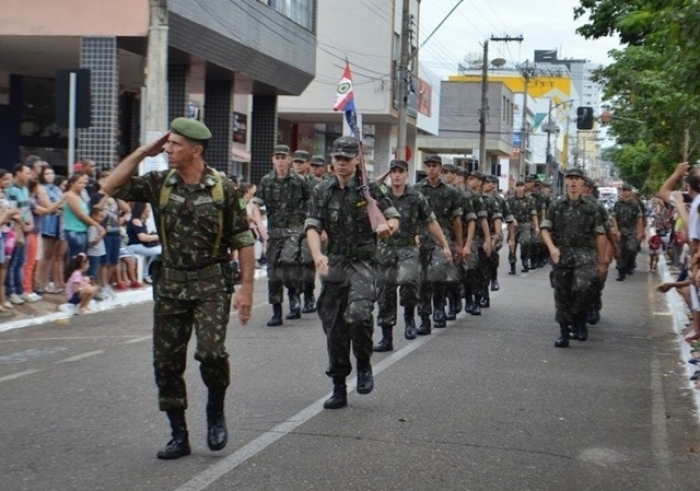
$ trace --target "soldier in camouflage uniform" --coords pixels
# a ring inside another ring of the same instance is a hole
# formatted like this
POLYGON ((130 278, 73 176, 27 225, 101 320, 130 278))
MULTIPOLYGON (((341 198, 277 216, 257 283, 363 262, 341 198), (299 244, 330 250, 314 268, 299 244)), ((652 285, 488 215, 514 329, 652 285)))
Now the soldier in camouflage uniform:
MULTIPOLYGON (((525 176, 525 195, 532 198, 536 205, 538 219, 538 223, 542 222, 546 215, 545 205, 539 183, 539 180, 533 175, 525 176)), ((534 231, 530 238, 529 253, 529 259, 528 270, 536 269, 542 266, 540 253, 543 251, 544 246, 543 242, 538 231, 534 231)))
MULTIPOLYGON (((498 177, 494 175, 487 175, 483 188, 483 194, 488 197, 496 200, 501 210, 502 215, 508 227, 508 238, 509 242, 514 241, 515 233, 514 229, 515 221, 507 201, 498 193, 498 177)), ((494 246, 489 259, 490 267, 491 292, 500 290, 500 286, 498 280, 498 269, 500 262, 500 256, 499 252, 503 245, 503 234, 501 228, 496 228, 496 224, 492 222, 492 242, 494 246)))
POLYGON ((405 338, 410 340, 415 338, 417 334, 414 318, 415 308, 419 301, 418 290, 420 275, 419 250, 416 239, 427 229, 440 245, 446 260, 451 260, 452 254, 448 243, 425 197, 407 184, 408 172, 408 162, 401 160, 393 160, 390 164, 391 187, 389 189, 389 196, 401 217, 401 226, 397 234, 379 242, 377 256, 378 325, 382 328, 382 339, 373 349, 377 352, 393 351, 393 327, 396 323, 397 311, 397 285, 399 289, 400 305, 404 307, 405 338))
POLYGON ((617 264, 618 274, 617 281, 624 281, 627 274, 632 274, 638 246, 644 237, 644 232, 642 214, 637 201, 632 198, 632 187, 626 184, 622 186, 622 195, 619 200, 615 203, 612 213, 613 219, 613 227, 617 230, 620 255, 620 259, 617 264))
POLYGON ((497 202, 490 197, 482 195, 482 187, 486 178, 484 174, 474 170, 468 176, 467 185, 470 190, 481 202, 481 212, 478 205, 474 205, 477 219, 483 219, 481 226, 477 225, 475 236, 471 250, 472 255, 468 261, 467 272, 467 281, 471 288, 467 292, 467 311, 473 315, 481 315, 481 307, 491 307, 488 288, 490 279, 490 259, 493 244, 491 239, 493 227, 500 229, 502 220, 502 214, 497 202))
POLYGON ((229 264, 234 251, 238 251, 242 286, 233 303, 243 325, 250 319, 255 261, 253 247, 255 240, 249 228, 244 199, 228 178, 206 165, 203 155, 211 134, 208 128, 197 120, 178 118, 171 123, 171 131, 156 141, 140 148, 125 159, 108 177, 102 187, 102 192, 123 200, 151 203, 163 251, 162 259, 154 261, 152 269, 154 304, 153 348, 155 377, 159 392, 159 409, 167 412, 172 428, 172 439, 157 457, 163 459, 174 459, 190 454, 185 412, 187 401, 184 377, 188 342, 194 328, 197 339, 195 359, 199 361, 201 376, 208 389, 207 418, 208 427, 207 442, 210 449, 221 450, 227 444, 227 433, 224 415, 225 392, 230 382, 230 371, 225 342, 233 289, 233 273, 229 264), (164 149, 167 154, 170 170, 151 172, 139 177, 132 177, 142 159, 159 154, 164 149))
MULTIPOLYGON (((304 301, 302 313, 312 313, 316 311, 315 293, 315 283, 316 273, 313 258, 310 253, 305 236, 302 236, 301 253, 302 272, 301 285, 301 290, 304 294, 304 301)), ((295 172, 305 178, 312 188, 319 182, 312 173, 310 162, 311 157, 309 153, 303 150, 298 150, 293 153, 292 158, 293 167, 295 172)))
POLYGON ((313 156, 310 162, 311 172, 317 183, 323 181, 327 176, 326 168, 327 164, 326 160, 321 156, 313 156))
MULTIPOLYGON (((440 245, 428 231, 424 230, 421 236, 419 252, 422 270, 421 275, 419 313, 422 322, 417 331, 419 335, 427 335, 431 333, 430 315, 432 310, 436 329, 446 326, 445 300, 448 289, 459 281, 459 273, 454 263, 446 259, 440 245)), ((443 182, 441 178, 442 161, 440 156, 429 155, 424 158, 427 177, 415 185, 415 189, 425 196, 451 248, 455 247, 460 251, 463 247, 461 197, 457 189, 443 182)))
POLYGON ((262 178, 253 199, 255 214, 259 213, 260 207, 265 205, 268 218, 268 237, 267 254, 268 280, 268 299, 273 308, 273 315, 266 325, 271 326, 282 326, 282 312, 283 288, 287 286, 290 310, 286 319, 297 319, 301 318, 300 281, 302 274, 301 242, 304 234, 303 230, 306 211, 311 194, 312 187, 309 181, 290 169, 291 159, 288 145, 278 145, 274 147, 272 158, 274 169, 262 178))
POLYGON ((309 246, 323 285, 318 301, 318 312, 326 335, 329 363, 326 374, 333 379, 333 395, 323 404, 326 409, 337 409, 347 405, 346 377, 350 374, 352 367, 350 356, 351 347, 357 361, 357 392, 363 395, 372 392, 374 384, 370 359, 373 350, 373 306, 376 299, 375 263, 377 238, 385 239, 398 230, 399 214, 393 206, 387 190, 383 185, 374 183, 370 187, 370 192, 387 221, 373 232, 368 213, 368 203, 363 194, 360 179, 356 172, 359 161, 360 143, 352 137, 341 137, 333 142, 331 154, 336 175, 314 187, 305 226, 309 246), (325 231, 328 238, 327 256, 321 252, 321 234, 325 231))
POLYGON ((529 263, 532 240, 532 235, 539 232, 539 220, 537 210, 537 204, 531 196, 526 196, 525 191, 525 183, 522 181, 516 181, 515 195, 508 200, 508 204, 513 215, 517 223, 515 241, 509 253, 510 270, 509 274, 516 275, 515 267, 517 255, 517 248, 520 247, 520 256, 522 264, 522 272, 529 272, 529 263))
POLYGON ((602 278, 607 268, 604 257, 606 248, 605 225, 595 205, 582 197, 585 176, 581 169, 573 168, 566 171, 565 179, 567 190, 567 197, 553 202, 548 212, 547 219, 541 224, 542 238, 549 251, 553 267, 549 277, 553 286, 556 309, 556 319, 560 327, 560 337, 554 345, 561 348, 569 347, 569 339, 573 330, 573 336, 581 341, 585 341, 588 335, 586 317, 589 307, 594 300, 594 283, 597 278, 602 278))

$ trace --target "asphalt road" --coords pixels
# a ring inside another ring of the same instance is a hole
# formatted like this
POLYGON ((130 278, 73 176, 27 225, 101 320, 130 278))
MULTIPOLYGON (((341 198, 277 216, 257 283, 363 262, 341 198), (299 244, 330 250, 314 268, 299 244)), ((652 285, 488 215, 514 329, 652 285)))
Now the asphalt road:
POLYGON ((644 268, 624 283, 608 281, 602 322, 591 330, 587 343, 574 342, 568 351, 552 347, 558 333, 547 269, 511 277, 501 272, 501 288, 481 317, 460 315, 457 321, 427 337, 406 341, 399 326, 395 352, 374 356, 376 391, 364 397, 352 391, 347 408, 332 412, 321 407, 332 386, 325 374, 325 340, 315 313, 275 329, 264 326, 269 314, 264 280, 256 284, 256 306, 250 328, 231 324, 227 343, 231 355, 233 382, 226 407, 231 441, 221 453, 206 449, 205 393, 192 355, 187 374, 190 407, 188 417, 193 455, 176 461, 158 461, 154 455, 169 439, 167 420, 158 410, 151 366, 150 303, 74 319, 67 325, 50 324, 0 333, 0 490, 211 491, 231 490, 462 490, 700 490, 700 431, 667 304, 653 290, 656 280, 644 268))

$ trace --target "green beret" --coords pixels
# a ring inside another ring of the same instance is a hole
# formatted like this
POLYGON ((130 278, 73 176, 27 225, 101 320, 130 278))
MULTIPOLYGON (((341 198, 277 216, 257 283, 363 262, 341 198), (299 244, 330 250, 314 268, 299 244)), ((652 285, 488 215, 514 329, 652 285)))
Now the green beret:
POLYGON ((171 122, 170 130, 191 140, 200 141, 207 141, 211 139, 212 135, 208 127, 199 121, 198 120, 182 117, 178 117, 171 122))

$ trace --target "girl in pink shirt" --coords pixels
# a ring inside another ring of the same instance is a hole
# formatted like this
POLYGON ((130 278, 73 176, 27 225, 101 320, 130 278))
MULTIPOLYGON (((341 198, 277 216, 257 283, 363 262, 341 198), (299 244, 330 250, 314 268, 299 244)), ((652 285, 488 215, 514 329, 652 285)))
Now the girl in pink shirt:
POLYGON ((66 282, 66 294, 69 303, 77 306, 77 314, 82 315, 94 312, 87 307, 97 291, 97 287, 91 284, 90 279, 83 275, 89 267, 89 262, 86 254, 82 252, 71 258, 68 266, 66 282))

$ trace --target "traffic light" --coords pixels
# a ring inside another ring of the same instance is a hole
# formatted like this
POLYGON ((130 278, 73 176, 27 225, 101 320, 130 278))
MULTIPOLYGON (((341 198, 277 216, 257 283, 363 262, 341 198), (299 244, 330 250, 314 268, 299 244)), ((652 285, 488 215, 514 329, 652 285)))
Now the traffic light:
POLYGON ((588 106, 581 106, 577 108, 577 129, 582 130, 589 130, 593 129, 594 119, 594 112, 592 107, 588 106))

